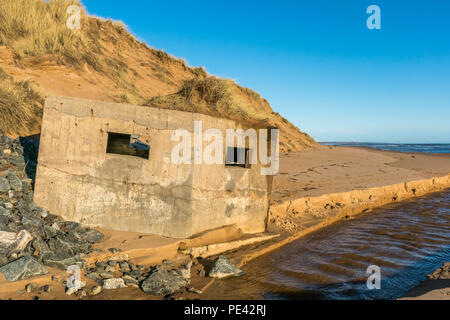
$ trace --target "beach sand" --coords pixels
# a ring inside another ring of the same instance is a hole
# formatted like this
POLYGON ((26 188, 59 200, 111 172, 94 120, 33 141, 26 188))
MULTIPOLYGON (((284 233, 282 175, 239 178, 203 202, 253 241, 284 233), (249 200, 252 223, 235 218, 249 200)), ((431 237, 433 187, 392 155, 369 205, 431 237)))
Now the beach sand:
POLYGON ((443 176, 450 174, 450 154, 436 154, 406 153, 383 151, 361 147, 347 147, 321 146, 310 150, 289 154, 280 157, 280 169, 278 174, 274 179, 272 194, 272 204, 275 204, 304 197, 312 197, 326 194, 379 187, 411 181, 443 176))

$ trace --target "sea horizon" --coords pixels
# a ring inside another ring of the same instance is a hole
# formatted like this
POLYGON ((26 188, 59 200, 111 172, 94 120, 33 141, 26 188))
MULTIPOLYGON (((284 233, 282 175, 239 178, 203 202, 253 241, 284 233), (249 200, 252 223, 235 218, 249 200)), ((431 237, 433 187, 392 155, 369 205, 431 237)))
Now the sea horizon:
POLYGON ((389 151, 407 152, 428 153, 436 153, 443 154, 450 153, 450 143, 396 143, 374 142, 346 142, 331 141, 327 142, 318 142, 319 144, 327 146, 338 146, 361 147, 366 147, 380 150, 389 151))

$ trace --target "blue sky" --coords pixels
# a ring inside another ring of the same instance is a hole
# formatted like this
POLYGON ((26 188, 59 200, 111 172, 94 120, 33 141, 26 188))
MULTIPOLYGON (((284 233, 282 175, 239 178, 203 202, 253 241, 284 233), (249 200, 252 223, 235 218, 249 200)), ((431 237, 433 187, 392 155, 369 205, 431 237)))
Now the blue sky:
POLYGON ((90 14, 123 21, 138 39, 187 61, 190 66, 204 66, 211 74, 236 80, 239 84, 254 89, 269 101, 274 109, 319 141, 401 142, 412 143, 450 143, 450 1, 358 0, 337 1, 333 0, 297 1, 277 0, 268 1, 242 0, 238 1, 198 0, 194 1, 82 0, 90 14), (381 30, 369 30, 366 26, 366 8, 373 3, 381 8, 381 30))

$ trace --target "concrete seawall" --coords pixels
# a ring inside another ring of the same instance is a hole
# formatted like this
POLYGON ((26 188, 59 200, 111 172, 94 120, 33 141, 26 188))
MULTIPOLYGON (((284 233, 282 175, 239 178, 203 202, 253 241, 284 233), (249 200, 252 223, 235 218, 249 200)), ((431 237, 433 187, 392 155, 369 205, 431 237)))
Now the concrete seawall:
POLYGON ((348 219, 357 214, 366 213, 375 208, 388 204, 444 190, 450 187, 450 174, 444 176, 414 181, 367 189, 320 195, 322 196, 301 198, 271 206, 269 214, 268 231, 273 232, 283 232, 284 236, 280 237, 278 241, 270 243, 250 252, 245 252, 237 259, 241 266, 262 255, 277 249, 310 233, 330 225, 338 221, 348 219))

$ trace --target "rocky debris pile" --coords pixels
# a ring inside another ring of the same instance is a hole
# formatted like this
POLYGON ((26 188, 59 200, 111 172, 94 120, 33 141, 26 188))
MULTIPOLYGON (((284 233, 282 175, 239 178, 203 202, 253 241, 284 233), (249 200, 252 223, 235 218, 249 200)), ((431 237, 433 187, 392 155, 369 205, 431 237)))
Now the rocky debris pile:
POLYGON ((444 265, 440 268, 436 269, 432 274, 428 275, 428 278, 431 279, 450 279, 450 262, 446 262, 448 263, 444 263, 444 265))
POLYGON ((86 269, 86 277, 97 282, 99 284, 91 288, 90 295, 97 295, 103 290, 108 290, 129 287, 139 288, 146 293, 158 296, 165 297, 181 291, 188 287, 190 283, 192 262, 189 262, 185 265, 177 269, 172 264, 166 261, 162 265, 154 266, 147 270, 142 266, 135 264, 125 259, 114 259, 106 262, 98 261, 93 268, 86 269))
POLYGON ((85 265, 83 258, 92 251, 92 244, 100 241, 104 238, 101 233, 93 229, 82 227, 79 223, 66 221, 42 208, 38 207, 33 201, 33 192, 32 187, 37 157, 37 148, 36 144, 24 138, 12 139, 2 134, 0 129, 0 272, 4 273, 7 279, 11 281, 19 280, 46 273, 47 271, 44 266, 54 267, 65 270, 68 266, 76 264, 82 267, 85 265))
POLYGON ((243 275, 243 272, 229 261, 225 256, 221 255, 216 259, 212 268, 209 273, 209 277, 218 278, 224 278, 243 275))
POLYGON ((189 262, 188 264, 177 270, 171 270, 169 271, 162 266, 158 266, 152 269, 149 274, 147 278, 143 281, 141 285, 141 289, 145 292, 157 296, 167 296, 175 293, 185 288, 190 284, 191 272, 191 268, 192 262, 189 262))

